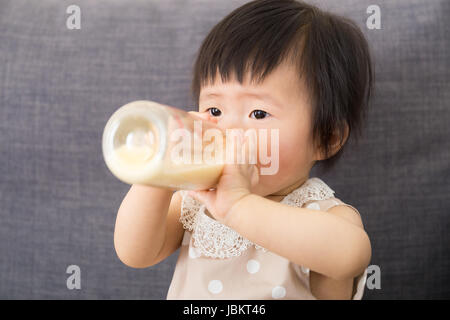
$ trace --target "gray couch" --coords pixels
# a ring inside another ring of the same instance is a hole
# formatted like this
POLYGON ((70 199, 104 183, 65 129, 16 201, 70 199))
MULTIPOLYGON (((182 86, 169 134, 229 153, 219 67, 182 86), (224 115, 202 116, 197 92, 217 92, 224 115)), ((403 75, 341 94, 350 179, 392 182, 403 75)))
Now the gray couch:
MULTIPOLYGON (((101 154, 101 136, 104 125, 114 110, 128 102, 140 99, 154 100, 188 110, 195 110, 189 92, 191 69, 197 49, 210 28, 233 9, 243 4, 246 0, 132 1, 106 0, 48 0, 42 1, 0 0, 0 299, 165 299, 172 275, 178 252, 154 267, 139 270, 128 268, 119 261, 113 248, 113 235, 116 212, 129 186, 117 180, 107 169, 101 154), (68 30, 66 7, 76 3, 81 9, 81 30, 68 30), (81 290, 69 290, 66 285, 69 265, 78 265, 81 271, 81 290)), ((336 191, 337 196, 360 210, 365 227, 371 239, 373 252, 371 264, 379 266, 381 271, 381 289, 366 289, 364 299, 450 298, 450 182, 450 23, 450 2, 446 0, 357 0, 333 1, 313 1, 320 6, 354 19, 369 39, 375 62, 376 82, 375 93, 364 137, 357 146, 351 142, 335 171, 319 176, 336 191), (367 7, 375 3, 381 7, 381 30, 370 30, 366 27, 367 7)))

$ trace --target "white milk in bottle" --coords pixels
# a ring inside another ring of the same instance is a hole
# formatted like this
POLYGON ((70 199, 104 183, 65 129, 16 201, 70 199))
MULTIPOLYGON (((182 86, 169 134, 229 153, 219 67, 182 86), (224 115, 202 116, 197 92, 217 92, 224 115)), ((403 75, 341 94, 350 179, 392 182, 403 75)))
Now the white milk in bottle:
POLYGON ((129 184, 140 184, 179 189, 203 190, 213 188, 217 183, 224 167, 223 157, 223 149, 218 148, 213 152, 214 158, 206 160, 203 154, 204 146, 202 132, 210 129, 220 135, 221 131, 211 122, 205 121, 185 111, 151 101, 142 100, 129 103, 121 107, 110 117, 103 132, 102 145, 103 156, 109 170, 120 180, 129 184), (200 124, 201 131, 198 130, 200 124))

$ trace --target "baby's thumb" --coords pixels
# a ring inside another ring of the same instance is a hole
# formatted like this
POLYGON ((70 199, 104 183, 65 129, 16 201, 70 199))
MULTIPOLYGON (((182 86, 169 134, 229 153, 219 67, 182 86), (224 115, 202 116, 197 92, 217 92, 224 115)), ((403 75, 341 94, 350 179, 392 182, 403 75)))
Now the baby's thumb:
POLYGON ((256 186, 258 184, 259 180, 259 176, 258 167, 255 165, 253 165, 252 171, 251 184, 252 188, 256 186))

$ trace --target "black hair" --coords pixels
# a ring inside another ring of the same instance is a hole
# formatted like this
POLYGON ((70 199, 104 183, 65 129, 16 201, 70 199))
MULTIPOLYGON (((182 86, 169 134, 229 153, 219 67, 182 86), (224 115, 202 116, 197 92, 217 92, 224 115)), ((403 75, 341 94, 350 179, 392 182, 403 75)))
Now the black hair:
POLYGON ((220 74, 223 82, 228 81, 232 73, 242 85, 244 75, 249 71, 251 81, 262 82, 267 75, 283 62, 287 61, 296 67, 299 78, 304 80, 309 93, 312 110, 312 136, 314 144, 324 152, 326 158, 320 162, 325 172, 329 170, 343 153, 344 145, 334 155, 330 154, 333 134, 337 132, 340 144, 344 143, 346 129, 348 126, 348 138, 352 137, 356 139, 361 135, 362 124, 366 119, 369 100, 372 93, 373 74, 369 46, 363 34, 356 24, 347 18, 323 11, 316 7, 297 0, 256 0, 247 3, 234 10, 213 27, 200 46, 193 70, 193 77, 191 89, 194 100, 197 106, 201 87, 208 83, 214 82, 216 75, 220 74))

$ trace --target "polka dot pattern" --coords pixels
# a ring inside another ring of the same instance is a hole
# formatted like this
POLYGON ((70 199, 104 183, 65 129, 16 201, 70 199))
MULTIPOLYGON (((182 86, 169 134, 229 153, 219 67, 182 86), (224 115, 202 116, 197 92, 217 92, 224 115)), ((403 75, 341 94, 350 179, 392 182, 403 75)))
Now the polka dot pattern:
MULTIPOLYGON (((236 263, 231 260, 224 260, 222 265, 220 260, 212 258, 202 253, 205 248, 201 249, 194 245, 195 230, 206 231, 202 229, 195 229, 190 232, 187 227, 183 236, 181 252, 179 265, 185 264, 193 271, 187 278, 185 275, 186 269, 182 269, 174 277, 172 289, 168 295, 168 299, 194 297, 219 299, 226 298, 240 298, 252 297, 260 295, 270 299, 302 299, 306 297, 314 298, 308 285, 308 281, 311 272, 309 268, 294 263, 269 252, 265 253, 252 246, 235 258, 236 263)), ((307 200, 301 199, 302 207, 312 210, 326 211, 331 207, 342 204, 334 198, 318 199, 314 197, 308 197, 307 200)), ((231 247, 237 243, 234 237, 221 237, 221 242, 216 242, 212 235, 201 239, 211 241, 211 245, 221 244, 225 247, 231 247)), ((363 294, 367 273, 358 282, 359 299, 363 294)), ((204 231, 203 235, 210 235, 204 231)), ((296 207, 300 203, 295 203, 296 207)), ((196 234, 202 236, 202 233, 196 234)))
POLYGON ((286 289, 282 286, 277 286, 272 289, 272 298, 277 299, 279 299, 285 297, 286 293, 286 289))
POLYGON ((256 260, 252 259, 247 262, 247 269, 248 273, 253 274, 259 271, 260 267, 260 263, 256 260))
POLYGON ((208 285, 208 289, 211 293, 216 294, 220 293, 223 289, 223 285, 221 281, 219 280, 211 280, 208 285))
POLYGON ((201 252, 196 248, 191 245, 189 248, 189 257, 193 259, 199 258, 201 256, 201 252))
POLYGON ((306 208, 314 210, 320 210, 320 206, 316 203, 313 202, 313 203, 308 204, 306 208))

